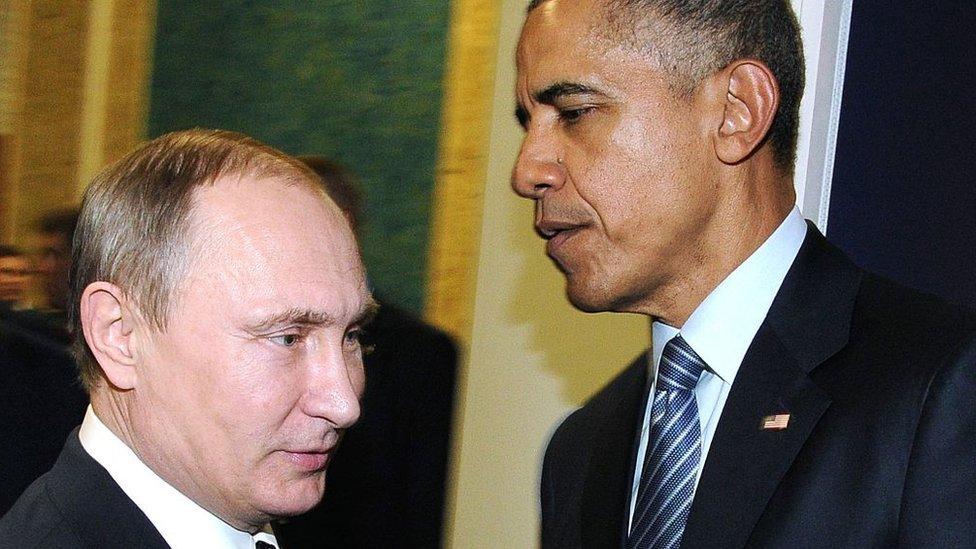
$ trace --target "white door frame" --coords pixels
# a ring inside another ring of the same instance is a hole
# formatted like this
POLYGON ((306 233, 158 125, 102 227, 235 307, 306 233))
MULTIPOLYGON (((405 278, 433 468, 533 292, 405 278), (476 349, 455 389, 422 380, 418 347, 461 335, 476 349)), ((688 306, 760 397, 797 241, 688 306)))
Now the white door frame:
POLYGON ((791 0, 799 19, 803 35, 806 66, 806 87, 800 110, 800 125, 794 181, 798 205, 805 216, 815 222, 820 230, 826 234, 834 158, 843 89, 848 40, 853 0, 791 0))

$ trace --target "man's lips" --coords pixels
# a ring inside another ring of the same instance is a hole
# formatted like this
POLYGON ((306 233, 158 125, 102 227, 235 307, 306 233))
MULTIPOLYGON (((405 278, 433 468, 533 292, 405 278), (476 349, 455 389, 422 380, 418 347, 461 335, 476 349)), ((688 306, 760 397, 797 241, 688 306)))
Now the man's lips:
POLYGON ((565 242, 578 232, 579 228, 575 228, 573 229, 566 229, 556 232, 548 241, 546 245, 547 254, 551 256, 556 255, 565 242))
POLYGON ((562 221, 547 220, 543 219, 536 223, 536 229, 540 236, 548 241, 546 246, 548 255, 552 256, 569 239, 585 226, 577 223, 562 221))
POLYGON ((326 449, 304 450, 299 451, 285 450, 281 451, 287 459, 303 470, 312 472, 326 469, 334 448, 326 449))

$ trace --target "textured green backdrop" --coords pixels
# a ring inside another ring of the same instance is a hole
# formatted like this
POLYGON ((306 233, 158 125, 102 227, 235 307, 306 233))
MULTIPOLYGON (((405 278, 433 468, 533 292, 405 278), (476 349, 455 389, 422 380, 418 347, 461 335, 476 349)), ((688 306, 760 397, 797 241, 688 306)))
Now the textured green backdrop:
POLYGON ((322 154, 339 160, 358 174, 367 196, 367 222, 363 240, 364 256, 370 276, 381 293, 419 313, 423 303, 425 264, 442 92, 442 81, 449 11, 448 0, 227 0, 221 1, 159 0, 149 118, 149 136, 195 126, 239 130, 292 154, 322 154))

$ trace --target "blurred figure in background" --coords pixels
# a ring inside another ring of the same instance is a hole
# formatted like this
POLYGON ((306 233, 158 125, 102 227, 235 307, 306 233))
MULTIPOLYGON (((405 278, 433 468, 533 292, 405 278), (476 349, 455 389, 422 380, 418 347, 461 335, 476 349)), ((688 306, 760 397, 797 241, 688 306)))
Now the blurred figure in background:
POLYGON ((70 255, 73 236, 78 217, 78 211, 74 209, 52 212, 41 219, 37 232, 40 251, 37 267, 48 309, 63 313, 67 309, 68 287, 68 279, 71 259, 70 255))
POLYGON ((29 259, 21 249, 10 245, 0 245, 0 309, 15 310, 23 309, 28 306, 26 298, 31 276, 31 269, 29 259))
POLYGON ((26 487, 53 465, 70 431, 82 421, 88 398, 79 381, 77 369, 68 349, 71 340, 65 311, 72 236, 78 212, 72 210, 55 212, 44 217, 38 227, 39 256, 36 264, 46 308, 28 308, 24 297, 30 277, 27 273, 28 260, 25 255, 5 255, 11 249, 5 246, 0 251, 5 257, 0 260, 0 285, 3 289, 5 305, 0 307, 0 401, 5 408, 0 417, 0 436, 6 443, 0 458, 0 515, 4 514, 26 487))
MULTIPOLYGON (((346 433, 342 448, 328 470, 328 493, 321 505, 309 513, 291 520, 279 535, 308 547, 374 548, 383 547, 416 548, 440 547, 442 538, 444 503, 456 379, 457 351, 454 343, 448 336, 378 296, 379 313, 366 331, 365 341, 373 350, 364 357, 367 380, 360 422, 346 433)), ((363 227, 363 197, 349 173, 336 163, 320 157, 299 157, 320 176, 327 192, 345 213, 357 234, 363 227)))
POLYGON ((68 346, 72 340, 68 327, 66 310, 71 247, 74 230, 77 220, 77 210, 71 209, 52 212, 42 218, 37 228, 35 236, 39 248, 36 263, 36 271, 43 300, 43 306, 30 308, 24 306, 10 307, 0 313, 4 319, 48 340, 55 345, 68 346))

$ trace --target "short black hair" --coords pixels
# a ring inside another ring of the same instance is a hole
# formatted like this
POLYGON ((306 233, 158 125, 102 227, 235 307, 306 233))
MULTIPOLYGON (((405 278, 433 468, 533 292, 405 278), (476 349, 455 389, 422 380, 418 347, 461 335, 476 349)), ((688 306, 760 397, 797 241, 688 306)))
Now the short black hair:
POLYGON ((68 243, 72 241, 78 218, 79 213, 77 209, 67 209, 52 212, 42 217, 38 224, 38 232, 45 234, 53 234, 65 236, 68 243))
POLYGON ((9 257, 22 257, 26 255, 23 250, 18 247, 12 245, 4 244, 0 244, 0 258, 9 257))
MULTIPOLYGON (((633 43, 635 48, 652 52, 661 66, 672 78, 671 86, 678 93, 688 95, 706 78, 738 59, 752 59, 762 62, 771 70, 779 85, 780 101, 773 123, 767 135, 777 166, 786 173, 792 173, 795 160, 799 121, 799 108, 804 88, 805 68, 800 27, 788 0, 602 0, 611 35, 633 43)), ((547 0, 532 0, 529 7, 530 12, 547 0)))

